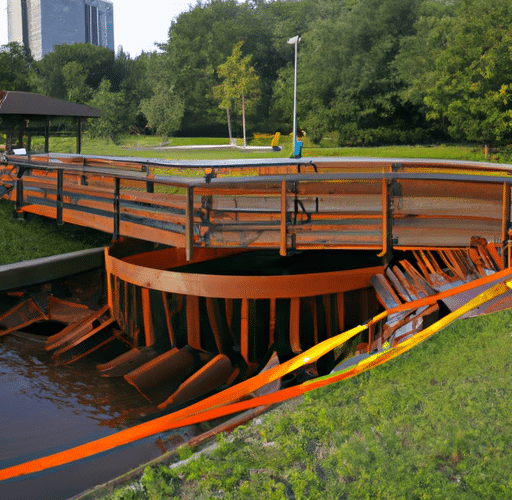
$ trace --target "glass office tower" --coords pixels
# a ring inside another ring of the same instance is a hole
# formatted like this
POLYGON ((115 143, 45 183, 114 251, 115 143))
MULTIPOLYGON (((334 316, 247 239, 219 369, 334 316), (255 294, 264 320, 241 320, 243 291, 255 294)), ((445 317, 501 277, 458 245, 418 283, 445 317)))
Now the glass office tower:
POLYGON ((97 46, 102 46, 114 50, 113 4, 109 1, 99 0, 8 0, 8 42, 17 42, 29 47, 35 60, 39 60, 57 44, 90 43, 97 46))

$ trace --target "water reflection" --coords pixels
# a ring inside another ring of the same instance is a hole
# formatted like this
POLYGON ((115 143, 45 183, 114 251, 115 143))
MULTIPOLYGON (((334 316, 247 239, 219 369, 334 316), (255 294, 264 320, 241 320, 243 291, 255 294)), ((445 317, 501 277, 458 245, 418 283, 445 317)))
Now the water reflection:
POLYGON ((0 466, 7 466, 10 461, 19 461, 19 457, 31 456, 73 443, 110 434, 116 430, 136 424, 146 415, 156 410, 131 386, 122 379, 103 379, 90 363, 83 361, 68 366, 58 365, 44 349, 44 337, 38 341, 9 335, 0 339, 0 419, 2 426, 0 433, 0 466))

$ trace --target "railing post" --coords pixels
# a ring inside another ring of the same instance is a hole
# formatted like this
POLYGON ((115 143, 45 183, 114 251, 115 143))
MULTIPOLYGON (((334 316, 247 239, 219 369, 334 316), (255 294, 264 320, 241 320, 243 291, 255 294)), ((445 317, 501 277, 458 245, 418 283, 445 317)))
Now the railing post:
POLYGON ((154 193, 154 183, 152 179, 154 178, 154 175, 150 173, 150 167, 147 165, 142 165, 142 172, 146 173, 147 174, 146 187, 146 192, 149 193, 154 193))
POLYGON ((63 170, 58 168, 57 173, 57 181, 56 204, 56 221, 57 225, 63 225, 63 203, 62 199, 63 187, 63 170))
POLYGON ((378 257, 384 257, 388 254, 389 248, 390 235, 389 212, 390 199, 389 192, 389 181, 383 177, 381 185, 382 185, 382 247, 382 251, 378 255, 378 257))
MULTIPOLYGON (((383 257, 387 260, 389 260, 392 254, 394 241, 393 236, 393 200, 395 196, 401 196, 401 187, 397 181, 393 178, 389 179, 383 175, 382 184, 382 250, 378 255, 378 257, 383 257)), ((383 174, 396 172, 402 168, 402 164, 392 164, 390 169, 388 166, 383 169, 383 174)))
POLYGON ((114 195, 113 206, 114 210, 113 219, 113 240, 117 240, 119 238, 120 220, 120 178, 115 176, 114 181, 114 195))
POLYGON ((193 256, 193 248, 194 222, 193 191, 193 187, 189 186, 186 191, 185 224, 185 233, 186 257, 187 261, 192 260, 193 256))
POLYGON ((286 181, 284 178, 281 183, 281 210, 280 233, 280 252, 279 252, 281 256, 287 256, 287 245, 286 222, 286 217, 287 213, 286 206, 286 181))
POLYGON ((503 183, 502 206, 501 236, 502 250, 502 255, 503 265, 506 266, 508 265, 509 257, 509 231, 510 227, 511 207, 511 190, 510 185, 506 182, 503 183))

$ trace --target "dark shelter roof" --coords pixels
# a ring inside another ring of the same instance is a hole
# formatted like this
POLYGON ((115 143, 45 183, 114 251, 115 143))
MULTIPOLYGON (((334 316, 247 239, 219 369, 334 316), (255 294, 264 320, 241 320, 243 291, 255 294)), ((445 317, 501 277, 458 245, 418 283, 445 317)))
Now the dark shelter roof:
POLYGON ((101 117, 101 112, 96 108, 80 104, 71 103, 61 100, 33 93, 12 91, 0 91, 0 115, 51 116, 93 117, 101 117))

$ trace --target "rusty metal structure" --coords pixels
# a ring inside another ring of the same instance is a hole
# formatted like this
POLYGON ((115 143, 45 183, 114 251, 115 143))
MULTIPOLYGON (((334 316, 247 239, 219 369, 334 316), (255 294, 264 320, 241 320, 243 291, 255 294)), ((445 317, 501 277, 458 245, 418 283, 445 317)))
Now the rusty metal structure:
MULTIPOLYGON (((30 213, 111 233, 112 245, 104 250, 100 267, 96 251, 89 269, 101 267, 104 295, 96 309, 49 294, 45 311, 27 297, 0 316, 0 336, 70 310, 64 329, 48 338, 46 348, 64 363, 73 363, 118 342, 125 346, 124 352, 96 366, 105 377, 122 377, 161 410, 172 411, 219 392, 219 401, 229 402, 254 396, 253 389, 243 392, 244 382, 286 363, 374 317, 364 332, 340 342, 313 361, 289 369, 272 391, 339 370, 353 359, 400 345, 473 297, 480 286, 486 288, 510 272, 511 200, 512 169, 509 165, 427 160, 339 158, 305 158, 243 161, 159 161, 141 159, 49 154, 7 157, 0 167, 0 184, 4 198, 13 201, 17 214, 30 213)), ((505 292, 499 301, 480 306, 478 314, 510 306, 511 294, 505 292)), ((22 289, 22 277, 13 288, 22 289)))

